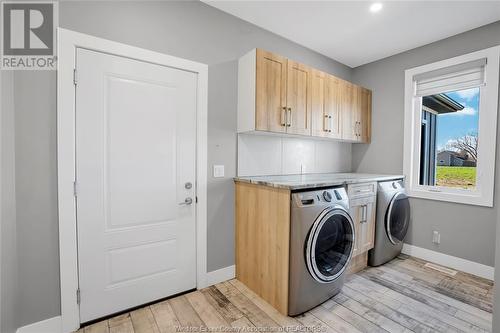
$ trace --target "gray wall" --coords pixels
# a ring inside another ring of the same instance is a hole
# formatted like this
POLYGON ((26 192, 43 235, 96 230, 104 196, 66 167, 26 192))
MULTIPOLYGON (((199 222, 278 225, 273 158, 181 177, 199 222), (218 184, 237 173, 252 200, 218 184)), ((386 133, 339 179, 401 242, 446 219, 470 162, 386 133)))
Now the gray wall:
MULTIPOLYGON (((199 2, 108 2, 72 1, 60 3, 60 26, 73 30, 184 58, 209 64, 208 139, 208 270, 211 271, 234 264, 233 184, 231 179, 236 173, 236 141, 237 59, 252 48, 259 47, 280 53, 346 79, 350 79, 350 68, 287 40, 199 2), (216 179, 210 177, 212 164, 224 164, 226 168, 226 179, 216 179)), ((60 314, 56 174, 56 83, 55 72, 17 72, 14 79, 16 116, 15 125, 17 221, 18 262, 19 268, 18 327, 60 314)))
MULTIPOLYGON (((403 169, 404 82, 404 70, 410 68, 500 44, 500 21, 489 25, 378 61, 353 69, 353 80, 373 90, 372 143, 368 145, 353 145, 353 169, 360 172, 402 173, 403 169)), ((492 266, 494 265, 495 249, 495 233, 498 216, 498 204, 493 208, 489 208, 419 199, 411 199, 412 215, 412 222, 407 239, 407 243, 492 266), (438 230, 441 234, 441 245, 435 246, 432 242, 432 230, 438 230)), ((496 198, 498 198, 500 183, 500 171, 499 154, 497 152, 496 185, 496 198)))
POLYGON ((55 316, 60 313, 60 304, 57 199, 56 138, 56 97, 55 72, 42 72, 18 71, 14 77, 15 121, 16 206, 18 270, 18 280, 19 288, 18 303, 19 309, 18 313, 21 326, 55 316))
POLYGON ((15 169, 14 159, 15 155, 14 144, 14 107, 13 72, 1 71, 0 75, 1 79, 0 85, 1 89, 0 121, 1 145, 0 149, 1 155, 0 170, 1 190, 0 195, 1 199, 0 234, 0 260, 1 264, 0 275, 0 332, 5 333, 13 333, 16 329, 17 320, 18 286, 17 279, 18 275, 17 264, 16 218, 15 199, 15 169))

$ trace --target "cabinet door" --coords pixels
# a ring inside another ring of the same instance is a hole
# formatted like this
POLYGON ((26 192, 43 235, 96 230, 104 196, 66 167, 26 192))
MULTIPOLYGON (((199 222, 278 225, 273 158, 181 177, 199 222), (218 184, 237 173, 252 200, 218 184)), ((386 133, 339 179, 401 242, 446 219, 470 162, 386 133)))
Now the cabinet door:
POLYGON ((375 196, 374 196, 364 198, 351 201, 351 207, 350 211, 355 227, 355 241, 353 257, 363 253, 374 247, 375 219, 375 196))
POLYGON ((340 80, 330 75, 328 75, 327 83, 325 89, 325 112, 328 116, 328 137, 332 138, 341 139, 341 129, 342 125, 341 120, 342 120, 340 111, 341 107, 340 94, 341 96, 340 85, 340 80))
POLYGON ((375 210, 374 201, 368 202, 361 206, 361 217, 359 225, 359 231, 360 229, 359 238, 359 253, 365 252, 373 248, 374 244, 375 220, 375 210))
POLYGON ((370 90, 363 88, 361 88, 359 96, 359 106, 358 115, 358 141, 366 143, 369 143, 371 138, 371 112, 372 94, 370 90))
POLYGON ((287 95, 286 99, 287 103, 287 115, 286 119, 287 125, 287 133, 294 134, 311 135, 311 104, 312 100, 311 95, 311 87, 312 77, 310 68, 302 64, 289 60, 288 59, 287 84, 287 95))
POLYGON ((285 113, 286 104, 287 64, 288 62, 286 58, 263 50, 257 49, 256 74, 256 92, 255 129, 258 130, 276 132, 286 132, 285 113))
POLYGON ((357 92, 355 88, 354 90, 354 85, 346 81, 341 80, 340 83, 341 116, 342 118, 342 139, 347 140, 356 140, 356 125, 357 92))
POLYGON ((371 123, 371 91, 365 88, 358 86, 354 85, 352 92, 353 99, 352 104, 354 119, 354 123, 352 124, 354 132, 354 136, 353 141, 367 143, 370 141, 371 123))
POLYGON ((314 70, 312 73, 311 91, 312 99, 311 118, 312 136, 328 137, 328 123, 329 119, 326 110, 325 92, 328 78, 326 73, 320 71, 314 70))
POLYGON ((341 135, 340 99, 340 81, 335 77, 319 71, 314 70, 312 73, 311 96, 312 94, 312 108, 311 119, 312 135, 316 136, 340 139, 341 135))

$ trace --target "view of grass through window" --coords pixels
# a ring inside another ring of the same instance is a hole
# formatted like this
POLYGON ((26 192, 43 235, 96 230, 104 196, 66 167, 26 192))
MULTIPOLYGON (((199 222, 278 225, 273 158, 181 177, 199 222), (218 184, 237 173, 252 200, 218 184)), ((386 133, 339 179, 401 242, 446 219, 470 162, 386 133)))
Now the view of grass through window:
POLYGON ((426 185, 468 189, 473 189, 476 185, 476 171, 478 142, 479 102, 480 88, 473 88, 465 90, 450 92, 423 97, 422 104, 421 148, 420 175, 420 185, 426 185))

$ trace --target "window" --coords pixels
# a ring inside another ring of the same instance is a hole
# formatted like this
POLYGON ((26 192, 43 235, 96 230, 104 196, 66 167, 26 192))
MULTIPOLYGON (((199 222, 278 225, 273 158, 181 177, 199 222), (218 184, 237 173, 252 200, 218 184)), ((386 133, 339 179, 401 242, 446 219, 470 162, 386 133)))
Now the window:
POLYGON ((479 107, 480 87, 430 95, 422 97, 420 149, 421 154, 420 163, 420 185, 438 186, 447 187, 469 189, 475 188, 476 182, 476 175, 478 140, 477 141, 479 118, 479 107))
POLYGON ((407 70, 405 74, 405 126, 404 171, 406 178, 409 196, 487 206, 493 206, 493 201, 497 119, 500 46, 407 70))

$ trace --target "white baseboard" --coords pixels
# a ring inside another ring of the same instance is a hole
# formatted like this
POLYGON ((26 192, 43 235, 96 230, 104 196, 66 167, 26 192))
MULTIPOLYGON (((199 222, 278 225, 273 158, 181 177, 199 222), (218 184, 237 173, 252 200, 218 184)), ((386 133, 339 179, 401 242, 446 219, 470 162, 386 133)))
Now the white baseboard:
POLYGON ((235 266, 233 265, 214 271, 210 272, 207 273, 207 277, 206 282, 207 282, 207 286, 209 286, 225 281, 232 279, 235 277, 235 266))
POLYGON ((452 256, 427 249, 407 244, 403 245, 402 253, 435 263, 481 277, 492 280, 494 279, 494 267, 489 266, 464 259, 452 256))
POLYGON ((62 332, 62 321, 61 316, 57 316, 52 318, 21 327, 17 329, 16 333, 58 333, 62 332))

